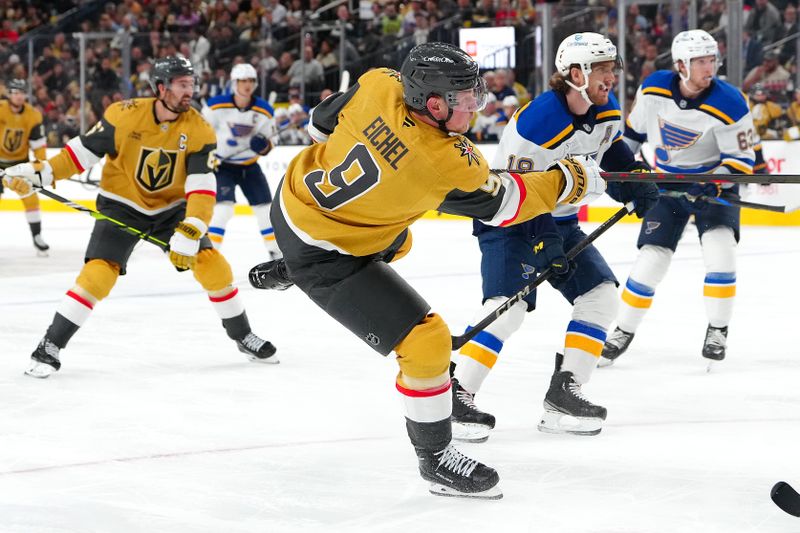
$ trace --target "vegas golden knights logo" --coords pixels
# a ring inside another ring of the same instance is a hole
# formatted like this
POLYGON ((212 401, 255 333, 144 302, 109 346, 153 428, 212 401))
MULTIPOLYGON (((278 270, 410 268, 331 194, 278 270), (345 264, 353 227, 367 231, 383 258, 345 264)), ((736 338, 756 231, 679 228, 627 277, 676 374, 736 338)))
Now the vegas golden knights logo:
POLYGON ((174 175, 178 152, 155 148, 142 147, 135 177, 139 184, 147 190, 153 192, 166 188, 172 184, 174 175))
POLYGON ((2 145, 4 150, 7 152, 16 152, 21 147, 25 130, 19 129, 10 129, 8 128, 4 130, 3 141, 2 145))

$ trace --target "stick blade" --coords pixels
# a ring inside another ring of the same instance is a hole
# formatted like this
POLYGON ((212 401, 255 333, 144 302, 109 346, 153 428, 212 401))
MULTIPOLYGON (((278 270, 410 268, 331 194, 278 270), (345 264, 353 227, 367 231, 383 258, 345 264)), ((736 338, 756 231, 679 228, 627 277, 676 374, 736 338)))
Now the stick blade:
POLYGON ((800 517, 800 494, 786 482, 780 481, 773 486, 770 495, 773 502, 781 509, 787 513, 796 517, 800 517))

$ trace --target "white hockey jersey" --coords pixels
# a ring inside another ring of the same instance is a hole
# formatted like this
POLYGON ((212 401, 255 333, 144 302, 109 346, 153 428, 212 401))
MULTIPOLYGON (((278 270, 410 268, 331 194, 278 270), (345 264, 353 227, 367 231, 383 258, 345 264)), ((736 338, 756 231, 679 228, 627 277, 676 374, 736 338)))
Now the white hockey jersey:
MULTIPOLYGON (((613 143, 622 142, 622 114, 616 98, 610 93, 608 103, 602 106, 591 106, 586 115, 578 117, 569 112, 564 95, 548 90, 517 111, 504 129, 491 168, 509 169, 522 172, 543 170, 556 161, 569 156, 580 155, 589 156, 600 162, 613 143)), ((552 214, 556 220, 576 217, 579 208, 574 206, 558 206, 552 214)), ((623 170, 610 168, 604 170, 623 170)))
POLYGON ((684 98, 679 91, 679 76, 673 71, 658 71, 649 76, 638 89, 634 105, 626 123, 624 135, 632 147, 644 142, 650 143, 654 147, 656 168, 665 172, 688 173, 702 173, 713 172, 724 166, 729 172, 751 174, 753 170, 755 156, 753 148, 756 140, 752 117, 745 98, 739 89, 724 81, 715 79, 711 86, 695 99, 684 98))
POLYGON ((217 157, 224 163, 240 165, 247 165, 254 164, 260 156, 249 148, 251 138, 259 133, 270 139, 276 134, 273 108, 264 100, 260 98, 253 98, 250 105, 243 109, 236 108, 233 94, 225 94, 209 99, 202 111, 203 116, 214 128, 217 138, 217 157))

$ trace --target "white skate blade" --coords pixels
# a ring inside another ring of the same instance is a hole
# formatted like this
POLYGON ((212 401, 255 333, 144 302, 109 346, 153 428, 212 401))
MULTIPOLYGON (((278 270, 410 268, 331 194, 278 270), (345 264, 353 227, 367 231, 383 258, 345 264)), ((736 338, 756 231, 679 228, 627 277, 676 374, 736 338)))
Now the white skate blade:
POLYGON ((597 366, 597 367, 601 368, 613 366, 615 362, 615 360, 606 358, 606 357, 601 356, 598 361, 597 366))
POLYGON ((29 376, 40 379, 45 379, 57 371, 53 366, 37 361, 33 360, 30 367, 23 373, 29 376))
POLYGON ((280 361, 275 354, 267 358, 259 358, 252 355, 247 354, 247 358, 252 362, 264 364, 279 364, 280 361))
POLYGON ((538 426, 539 431, 552 434, 570 434, 582 436, 590 436, 599 434, 601 432, 603 419, 598 418, 576 417, 555 411, 546 410, 542 416, 538 426))
POLYGON ((438 496, 453 497, 479 499, 498 500, 503 498, 503 494, 499 486, 499 484, 485 491, 473 493, 467 493, 458 491, 450 487, 436 483, 431 483, 429 490, 430 493, 438 496))
POLYGON ((452 439, 464 442, 479 443, 487 441, 491 430, 488 426, 477 424, 458 422, 454 420, 452 422, 452 439))
POLYGON ((41 258, 49 257, 49 255, 48 251, 44 250, 41 250, 37 249, 36 252, 37 257, 43 257, 41 258))

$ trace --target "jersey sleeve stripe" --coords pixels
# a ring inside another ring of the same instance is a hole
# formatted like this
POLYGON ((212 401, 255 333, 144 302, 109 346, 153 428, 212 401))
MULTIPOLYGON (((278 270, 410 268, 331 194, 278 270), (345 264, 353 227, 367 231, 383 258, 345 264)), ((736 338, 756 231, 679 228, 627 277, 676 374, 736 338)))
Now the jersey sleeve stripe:
POLYGON ((732 118, 720 110, 714 107, 707 104, 701 104, 698 109, 705 112, 710 115, 715 117, 721 120, 725 123, 729 125, 735 122, 732 118))
POLYGON ((513 118, 518 119, 520 115, 532 102, 531 100, 515 112, 512 116, 513 118))
POLYGON ((235 104, 228 102, 224 102, 222 103, 214 104, 209 108, 213 110, 228 108, 233 108, 235 104))
POLYGON ((214 173, 207 173, 203 174, 191 174, 187 176, 184 189, 186 198, 187 198, 192 194, 203 194, 212 196, 216 196, 216 179, 214 173))
POLYGON ((78 171, 78 173, 83 172, 85 168, 80 162, 78 157, 72 147, 71 148, 68 143, 64 148, 67 153, 78 171))
POLYGON ((642 94, 650 94, 667 97, 672 98, 672 91, 664 88, 652 86, 653 87, 647 87, 642 90, 642 94))
POLYGON ((515 173, 508 173, 513 179, 516 185, 518 197, 518 201, 513 216, 505 220, 498 225, 502 227, 511 224, 518 216, 527 194, 527 190, 519 174, 515 173))
POLYGON ((556 144, 570 134, 574 129, 574 125, 570 124, 554 137, 550 140, 540 145, 543 148, 550 148, 556 144))

